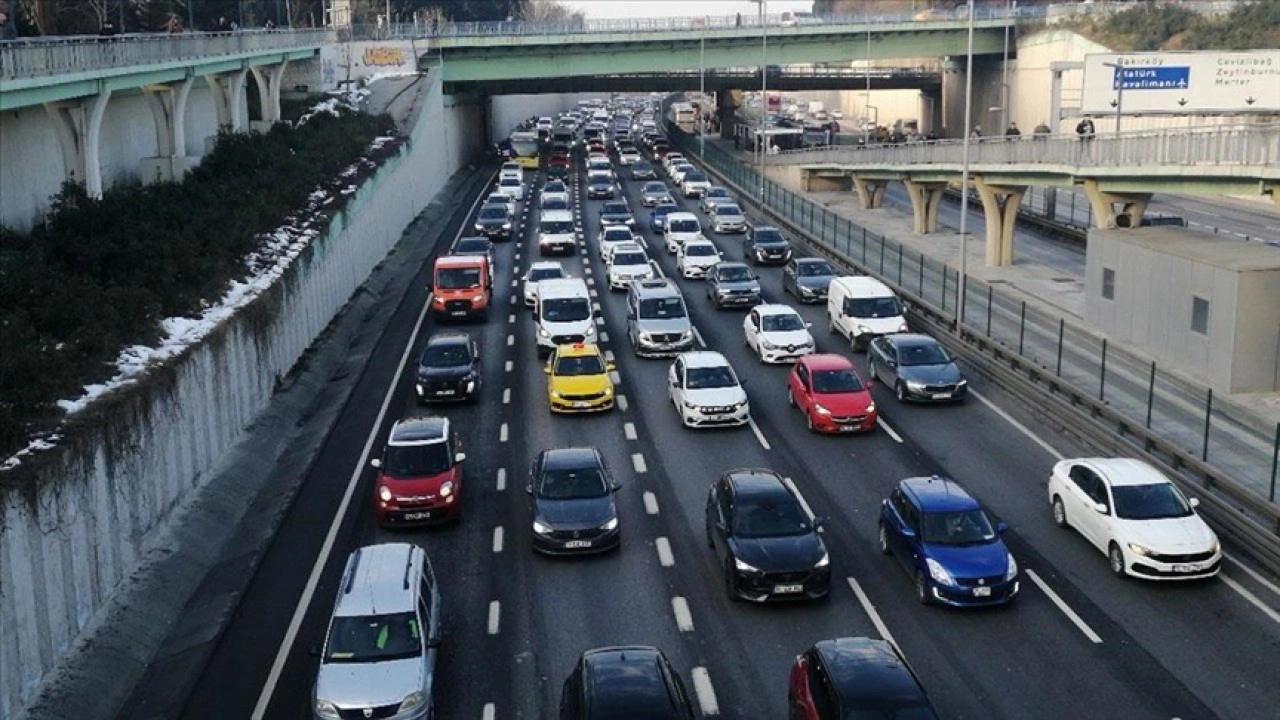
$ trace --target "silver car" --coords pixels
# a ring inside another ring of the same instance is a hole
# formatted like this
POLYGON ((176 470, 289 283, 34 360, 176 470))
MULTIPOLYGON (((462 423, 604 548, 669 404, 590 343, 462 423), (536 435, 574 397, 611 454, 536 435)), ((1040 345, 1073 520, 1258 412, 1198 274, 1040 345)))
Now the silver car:
POLYGON ((629 289, 627 301, 627 322, 629 338, 636 354, 642 357, 651 357, 676 354, 693 348, 694 335, 682 294, 673 281, 666 279, 652 279, 633 282, 629 289))
POLYGON ((747 221, 744 213, 736 204, 724 203, 715 206, 711 215, 711 224, 713 232, 718 234, 731 233, 745 233, 747 228, 747 221))
POLYGON ((665 183, 661 181, 649 181, 644 184, 641 191, 641 205, 645 207, 653 207, 666 200, 670 200, 670 196, 669 191, 665 183))
POLYGON ((726 188, 719 186, 711 186, 704 191, 699 202, 699 210, 705 214, 710 214, 716 205, 723 203, 734 203, 736 201, 726 188))

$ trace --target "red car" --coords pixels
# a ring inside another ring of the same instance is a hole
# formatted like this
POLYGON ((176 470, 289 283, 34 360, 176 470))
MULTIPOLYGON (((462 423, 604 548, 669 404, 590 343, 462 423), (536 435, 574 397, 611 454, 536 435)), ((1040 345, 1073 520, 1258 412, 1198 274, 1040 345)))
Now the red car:
POLYGON ((901 718, 915 720, 937 720, 938 716, 918 678, 894 646, 883 640, 860 637, 820 641, 796 659, 790 673, 788 694, 789 718, 796 720, 840 720, 844 718, 901 718))
POLYGON ((372 460, 371 464, 379 470, 374 486, 374 506, 377 522, 383 527, 435 524, 461 519, 462 464, 465 457, 449 420, 442 417, 419 417, 400 420, 392 427, 389 440, 381 458, 372 460))
POLYGON ((788 402, 804 412, 810 431, 830 433, 869 432, 875 428, 877 411, 867 384, 863 382, 848 359, 838 354, 814 354, 797 358, 788 379, 788 402))

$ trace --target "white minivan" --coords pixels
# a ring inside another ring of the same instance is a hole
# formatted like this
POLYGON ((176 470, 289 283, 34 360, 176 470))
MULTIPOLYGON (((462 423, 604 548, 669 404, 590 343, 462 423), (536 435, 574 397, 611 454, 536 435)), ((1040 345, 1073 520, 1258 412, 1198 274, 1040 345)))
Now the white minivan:
POLYGON ((832 279, 829 286, 827 308, 829 329, 849 339, 852 348, 856 351, 863 351, 872 340, 883 335, 908 332, 908 328, 901 302, 889 287, 880 281, 867 276, 846 276, 832 279))
POLYGON ((538 246, 540 255, 545 256, 553 254, 572 254, 577 245, 572 213, 568 210, 541 210, 538 229, 538 246))
POLYGON ((565 278, 544 280, 537 284, 534 317, 536 325, 536 340, 539 357, 546 357, 559 345, 587 342, 596 343, 597 330, 588 287, 582 278, 565 278))

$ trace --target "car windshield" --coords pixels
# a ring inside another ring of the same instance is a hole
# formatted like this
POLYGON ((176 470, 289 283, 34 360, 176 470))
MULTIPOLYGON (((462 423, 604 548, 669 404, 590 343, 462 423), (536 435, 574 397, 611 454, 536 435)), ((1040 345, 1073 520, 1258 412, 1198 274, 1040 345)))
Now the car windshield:
POLYGON ((819 370, 812 373, 813 390, 818 393, 840 393, 862 391, 864 387, 860 379, 852 370, 847 369, 819 370))
POLYGON ((715 214, 719 216, 739 216, 742 214, 740 209, 736 205, 725 203, 720 203, 715 206, 715 214))
POLYGON ((588 184, 595 186, 611 186, 612 184, 611 178, 606 174, 590 174, 588 178, 588 184))
POLYGON ((454 252, 457 254, 486 254, 490 246, 487 240, 479 238, 462 238, 454 245, 454 252))
POLYGON ((422 654, 422 633, 415 613, 409 612, 383 615, 363 616, 339 616, 334 618, 326 645, 325 661, 333 663, 371 663, 411 658, 422 654))
POLYGON ((572 221, 542 221, 540 225, 540 232, 544 234, 553 235, 563 235, 572 233, 573 228, 572 221))
POLYGON ((800 276, 812 277, 819 276, 829 276, 834 275, 834 271, 828 263, 824 261, 818 261, 814 262, 806 262, 797 264, 797 274, 800 276))
POLYGON ((442 268, 436 271, 436 286, 440 289, 465 289, 481 286, 481 269, 477 267, 467 267, 465 268, 442 268))
POLYGON ((388 445, 384 453, 382 470, 384 475, 397 478, 417 477, 436 474, 449 470, 452 458, 448 442, 437 442, 435 443, 408 445, 388 445))
POLYGON ((985 512, 979 509, 961 511, 924 513, 922 521, 922 541, 928 543, 950 545, 983 544, 993 541, 996 537, 996 532, 985 512))
POLYGON ((510 196, 503 194, 491 194, 486 199, 485 204, 497 204, 506 206, 510 205, 511 200, 510 196))
POLYGON ((681 299, 676 297, 654 298, 642 300, 639 304, 639 318, 650 319, 682 318, 686 316, 685 306, 681 299))
POLYGON ((482 219, 500 219, 505 221, 507 218, 507 211, 505 207, 486 207, 481 209, 479 216, 482 219))
POLYGON ((677 219, 671 221, 668 228, 669 231, 675 233, 695 233, 700 231, 700 226, 696 219, 677 219))
POLYGON ((568 376, 599 375, 605 372, 604 364, 598 354, 580 355, 558 357, 555 363, 553 373, 558 376, 568 376))
POLYGON ((691 243, 685 245, 684 251, 686 256, 713 256, 717 255, 717 251, 715 247, 711 245, 701 244, 695 244, 691 243))
POLYGON ((733 534, 740 538, 765 538, 791 536, 812 533, 812 526, 799 504, 789 497, 782 499, 767 499, 739 504, 735 511, 733 534))
POLYGON ((562 278, 566 276, 562 267, 535 267, 529 271, 528 281, 535 282, 548 279, 562 278))
POLYGON ((785 242, 780 232, 774 229, 757 229, 753 235, 754 242, 758 244, 777 244, 785 242))
POLYGON ((806 329, 804 321, 797 314, 780 314, 764 315, 761 320, 762 329, 767 332, 782 332, 797 331, 806 329))
POLYGON ((549 197, 544 195, 541 204, 541 209, 546 210, 568 210, 568 201, 561 197, 549 197))
POLYGON ((1144 520, 1185 517, 1193 514, 1191 507, 1182 495, 1169 483, 1157 483, 1155 484, 1112 486, 1111 491, 1114 499, 1116 516, 1123 519, 1144 520))
POLYGON ((611 202, 605 202, 602 207, 602 213, 608 215, 615 215, 628 214, 629 210, 625 203, 611 202))
POLYGON ((588 166, 589 170, 609 171, 611 166, 609 161, 605 159, 593 159, 589 161, 588 166))
POLYGON ((735 266, 731 267, 723 267, 718 269, 717 273, 717 277, 720 281, 737 282, 744 282, 751 279, 751 274, 748 268, 740 266, 735 266))
POLYGON ((632 172, 643 172, 652 171, 652 166, 647 162, 641 161, 635 163, 632 167, 632 172))
POLYGON ((926 344, 913 344, 898 347, 899 364, 903 366, 921 366, 947 364, 953 361, 943 347, 935 343, 926 344))
POLYGON ((666 191, 666 187, 664 183, 660 182, 651 182, 644 185, 643 193, 664 194, 666 191))
POLYGON ((612 227, 605 230, 602 238, 602 242, 610 243, 627 242, 633 242, 635 238, 628 229, 621 227, 612 227))
POLYGON ((850 317, 869 318, 895 317, 902 314, 898 300, 894 297, 882 297, 878 298, 845 298, 845 314, 850 317))
POLYGON ((673 203, 663 203, 655 207, 653 213, 659 217, 664 217, 670 213, 679 210, 678 206, 673 203))
POLYGON ((500 186, 507 187, 515 187, 521 185, 521 181, 516 178, 508 177, 500 180, 500 186))
POLYGON ((550 182, 545 185, 543 191, 545 193, 563 193, 568 191, 566 187, 562 182, 556 181, 554 182, 550 182))
POLYGON ((450 367, 470 364, 470 352, 466 345, 454 342, 431 344, 427 345, 423 353, 421 364, 428 367, 450 367))
POLYGON ((616 266, 627 265, 646 265, 648 261, 646 255, 642 252, 635 252, 625 251, 623 252, 615 252, 611 257, 611 264, 616 266))
POLYGON ((707 176, 703 173, 699 171, 690 171, 685 174, 685 182, 704 182, 707 180, 707 176))
POLYGON ((710 187, 705 193, 704 197, 708 198, 727 197, 730 196, 725 188, 716 186, 718 187, 710 187))
POLYGON ((552 298, 542 301, 542 319, 552 322, 566 322, 586 320, 590 317, 590 306, 587 298, 552 298))
POLYGON ((544 470, 538 492, 540 498, 556 500, 599 498, 608 494, 609 489, 602 472, 598 467, 585 467, 550 470, 544 470))
POLYGON ((737 379, 729 366, 713 366, 709 367, 688 368, 685 386, 689 389, 708 389, 734 387, 738 385, 737 379))

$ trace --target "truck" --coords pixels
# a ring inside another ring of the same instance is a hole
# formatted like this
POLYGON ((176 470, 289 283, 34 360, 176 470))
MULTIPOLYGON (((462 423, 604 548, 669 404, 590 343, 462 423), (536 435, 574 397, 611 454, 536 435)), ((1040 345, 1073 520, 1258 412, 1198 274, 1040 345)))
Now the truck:
POLYGON ((827 122, 827 113, 824 102, 818 101, 809 101, 807 105, 807 114, 810 119, 817 122, 827 122))

